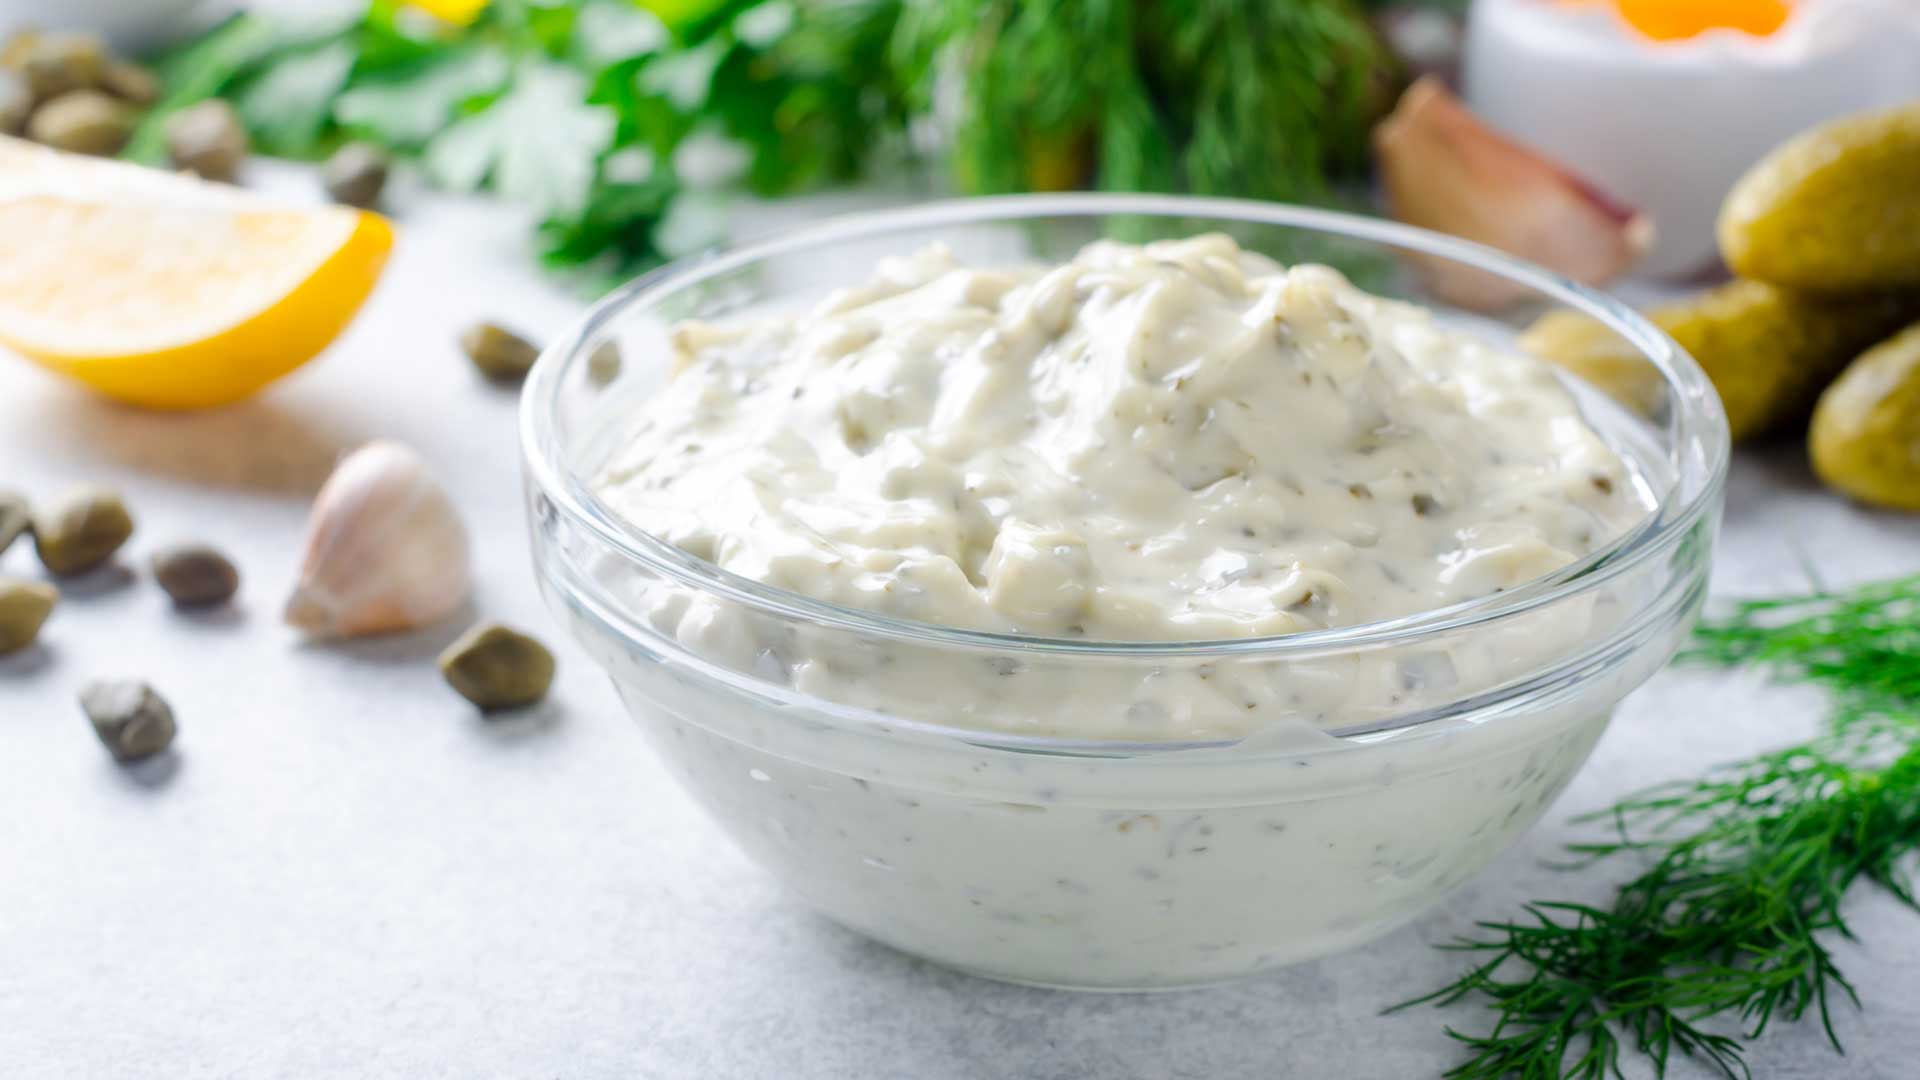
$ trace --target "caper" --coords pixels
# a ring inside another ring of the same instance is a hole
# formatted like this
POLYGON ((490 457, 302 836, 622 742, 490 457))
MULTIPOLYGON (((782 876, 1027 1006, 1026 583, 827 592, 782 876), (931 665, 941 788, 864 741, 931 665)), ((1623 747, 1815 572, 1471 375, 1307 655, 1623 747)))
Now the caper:
POLYGON ((203 545, 180 545, 163 549, 152 556, 152 568, 156 581, 177 605, 188 607, 208 606, 225 602, 235 594, 239 585, 239 573, 230 560, 213 548, 203 545))
POLYGON ((135 680, 95 680, 81 690, 80 702, 98 737, 118 761, 127 762, 146 758, 167 749, 175 737, 176 725, 171 708, 148 684, 135 680))
POLYGON ((490 711, 530 705, 545 697, 557 667, 552 655, 539 641, 497 623, 483 623, 471 628, 442 653, 438 662, 442 675, 455 690, 482 710, 490 711))
POLYGON ((488 378, 498 381, 514 381, 525 377, 539 355, 538 348, 520 336, 492 322, 481 322, 470 327, 460 335, 459 344, 472 363, 488 378))
POLYGON ((69 92, 45 102, 32 115, 28 123, 29 138, 52 148, 68 152, 104 156, 116 155, 126 144, 136 126, 134 112, 128 105, 98 90, 84 89, 69 92))
POLYGON ((58 590, 47 584, 0 576, 0 654, 15 652, 33 643, 40 629, 60 598, 58 590))
POLYGON ((107 52, 100 36, 87 33, 36 33, 20 53, 19 68, 35 98, 41 102, 76 91, 96 88, 99 84, 106 64, 107 52))
POLYGON ((121 99, 140 106, 150 106, 159 99, 162 87, 159 79, 150 69, 135 63, 109 58, 102 70, 99 83, 100 88, 121 99))
POLYGON ((248 137, 237 113, 225 100, 213 99, 187 107, 166 119, 165 134, 170 159, 174 167, 192 172, 208 180, 230 182, 235 179, 249 149, 248 137))
POLYGON ((18 74, 6 70, 0 70, 0 135, 17 135, 24 129, 32 109, 32 96, 25 83, 18 74))
POLYGON ((333 202, 370 210, 378 201, 388 177, 389 163, 386 155, 378 148, 366 143, 348 143, 335 152, 322 167, 322 180, 324 189, 333 202))
POLYGON ((0 555, 4 553, 18 537, 27 532, 31 526, 31 514, 29 505, 25 498, 15 492, 0 490, 0 555))
POLYGON ((623 358, 616 342, 608 340, 597 346, 588 357, 588 376, 596 386, 607 386, 620 374, 623 364, 623 358))
POLYGON ((123 544, 133 531, 133 523, 118 494, 104 490, 86 489, 70 495, 52 511, 35 517, 33 528, 37 553, 48 570, 58 575, 76 574, 101 565, 123 544))

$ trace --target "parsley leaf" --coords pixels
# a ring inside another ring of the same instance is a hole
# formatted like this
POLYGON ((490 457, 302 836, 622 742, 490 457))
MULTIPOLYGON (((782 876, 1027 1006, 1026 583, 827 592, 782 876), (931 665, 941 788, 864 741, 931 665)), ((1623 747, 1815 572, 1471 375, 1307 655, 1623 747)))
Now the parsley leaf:
POLYGON ((495 189, 543 218, 573 216, 585 206, 600 154, 609 148, 617 122, 607 108, 585 103, 586 78, 576 71, 551 64, 524 62, 510 90, 484 110, 460 121, 429 143, 424 160, 428 172, 438 183, 456 190, 474 190, 490 178, 495 189))
POLYGON ((338 36, 350 24, 337 14, 325 18, 273 19, 244 14, 234 16, 161 62, 158 69, 167 90, 143 120, 122 156, 145 165, 166 164, 165 123, 179 110, 229 91, 246 74, 268 65, 274 60, 338 36))
POLYGON ((418 149, 450 125, 461 107, 474 98, 498 92, 508 82, 512 64, 505 50, 491 43, 453 50, 425 67, 361 83, 341 94, 331 110, 335 121, 355 134, 403 151, 418 149))
POLYGON ((290 55, 248 85, 238 96, 237 106, 257 145, 266 152, 302 158, 316 153, 333 102, 347 82, 355 64, 356 50, 346 41, 335 41, 290 55))
POLYGON ((670 44, 670 35, 659 19, 646 11, 623 2, 590 4, 581 10, 576 21, 572 47, 575 58, 586 68, 601 68, 630 58, 658 54, 670 44))

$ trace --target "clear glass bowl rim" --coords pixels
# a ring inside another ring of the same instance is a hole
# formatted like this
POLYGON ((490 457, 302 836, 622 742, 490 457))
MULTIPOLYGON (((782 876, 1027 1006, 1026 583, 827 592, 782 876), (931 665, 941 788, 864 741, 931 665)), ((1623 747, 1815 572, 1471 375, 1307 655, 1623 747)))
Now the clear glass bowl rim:
POLYGON ((1227 655, 1276 659, 1408 644, 1432 636, 1518 615, 1597 587, 1665 550, 1712 506, 1728 469, 1729 439, 1722 404, 1703 371, 1669 336, 1622 302, 1540 267, 1479 244, 1398 223, 1327 210, 1248 200, 1168 195, 1074 193, 964 198, 835 217, 728 249, 682 258, 642 275, 609 293, 542 352, 523 389, 520 423, 528 479, 559 515, 650 572, 771 615, 873 636, 962 649, 1047 655, 1054 658, 1117 656, 1165 660, 1227 655), (1086 641, 944 627, 833 604, 735 575, 673 546, 624 520, 597 496, 588 479, 569 465, 557 422, 565 376, 588 355, 605 326, 664 291, 685 287, 775 256, 936 227, 1011 223, 1038 218, 1116 216, 1212 219, 1292 228, 1409 249, 1473 267, 1533 290, 1598 320, 1628 341, 1662 374, 1673 397, 1674 482, 1651 514, 1610 545, 1552 574, 1491 596, 1388 620, 1279 636, 1187 641, 1086 641), (1697 457, 1685 453, 1696 442, 1705 452, 1697 457))

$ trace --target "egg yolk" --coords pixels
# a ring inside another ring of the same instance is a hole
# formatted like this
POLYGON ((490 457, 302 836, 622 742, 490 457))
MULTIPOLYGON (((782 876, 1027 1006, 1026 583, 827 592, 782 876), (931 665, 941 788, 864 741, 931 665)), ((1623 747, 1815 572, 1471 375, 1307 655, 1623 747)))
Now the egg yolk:
POLYGON ((1733 29, 1757 36, 1767 36, 1779 30, 1791 15, 1789 0, 1612 0, 1623 20, 1646 37, 1662 41, 1686 39, 1712 29, 1733 29))

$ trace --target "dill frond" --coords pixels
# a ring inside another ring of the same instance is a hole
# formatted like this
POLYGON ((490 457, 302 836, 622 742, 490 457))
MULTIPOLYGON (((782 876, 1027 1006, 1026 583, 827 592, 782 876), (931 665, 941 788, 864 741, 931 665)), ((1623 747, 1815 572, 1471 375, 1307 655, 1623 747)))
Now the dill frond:
POLYGON ((1660 1076, 1676 1055, 1700 1059, 1728 1077, 1748 1077, 1744 1048, 1775 1023, 1816 1018, 1837 1052, 1832 1010, 1859 1001, 1827 945, 1835 936, 1852 937, 1841 903, 1857 884, 1876 884, 1918 913, 1910 858, 1920 849, 1920 574, 1843 591, 1741 603, 1699 627, 1682 663, 1760 667, 1778 680, 1823 685, 1833 701, 1825 731, 1812 740, 1638 793, 1578 821, 1606 824, 1604 837, 1570 846, 1575 867, 1630 854, 1645 866, 1604 905, 1535 901, 1514 921, 1479 923, 1482 935, 1446 947, 1475 957, 1475 965, 1449 985, 1388 1010, 1480 998, 1495 1015, 1482 1035, 1448 1029, 1468 1053, 1446 1076, 1472 1080, 1620 1077, 1623 1052, 1644 1055, 1660 1076))

